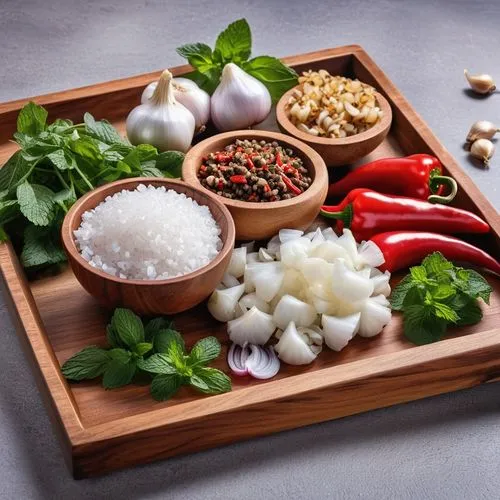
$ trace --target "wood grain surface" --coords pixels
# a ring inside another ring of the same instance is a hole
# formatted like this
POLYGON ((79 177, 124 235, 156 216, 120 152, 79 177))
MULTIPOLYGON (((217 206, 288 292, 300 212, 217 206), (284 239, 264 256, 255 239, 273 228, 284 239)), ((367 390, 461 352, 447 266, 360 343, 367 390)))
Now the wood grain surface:
MULTIPOLYGON (((75 476, 84 477, 100 474, 119 468, 280 431, 471 386, 500 378, 500 281, 492 276, 487 277, 494 290, 490 306, 482 306, 484 318, 480 324, 450 332, 450 337, 435 344, 415 347, 402 337, 401 318, 397 313, 380 336, 370 339, 357 338, 343 351, 338 353, 325 349, 313 364, 303 367, 284 366, 278 376, 268 382, 233 377, 233 392, 205 398, 184 387, 170 402, 156 403, 150 398, 147 386, 136 385, 112 391, 104 391, 96 381, 68 385, 61 375, 59 365, 76 351, 88 344, 104 345, 104 329, 110 314, 85 292, 69 269, 58 275, 28 283, 11 246, 0 244, 0 265, 12 302, 11 310, 47 401, 75 476)), ((384 142, 364 160, 422 152, 435 154, 460 186, 459 206, 470 209, 487 220, 493 229, 491 235, 469 239, 496 256, 500 255, 500 221, 497 213, 389 80, 359 46, 348 46, 285 59, 298 70, 326 68, 329 72, 354 76, 374 86, 386 97, 393 110, 393 127, 384 142)), ((142 88, 160 73, 156 73, 33 99, 48 108, 50 118, 65 117, 79 120, 85 111, 111 119, 122 131, 125 115, 139 100, 142 88)), ((228 341, 224 326, 210 318, 203 304, 192 310, 176 315, 174 319, 190 346, 202 336, 216 335, 223 343, 223 354, 214 365, 228 372, 225 357, 228 341)), ((0 104, 0 162, 5 161, 15 148, 7 141, 13 133, 18 111, 26 101, 0 104)), ((183 67, 173 70, 178 75, 190 68, 183 67)), ((342 174, 342 169, 335 169, 334 175, 342 174)))

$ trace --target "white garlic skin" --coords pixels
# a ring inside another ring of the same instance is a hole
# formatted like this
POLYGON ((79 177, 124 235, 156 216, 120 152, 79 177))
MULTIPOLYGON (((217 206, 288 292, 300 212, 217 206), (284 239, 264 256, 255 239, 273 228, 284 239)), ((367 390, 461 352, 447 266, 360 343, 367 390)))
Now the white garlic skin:
POLYGON ((171 82, 172 76, 167 69, 161 76, 153 95, 146 103, 138 106, 131 111, 126 120, 126 130, 128 138, 133 145, 144 144, 151 144, 161 151, 172 150, 185 152, 189 149, 194 135, 195 125, 195 118, 190 111, 175 99, 171 82))
POLYGON ((489 75, 485 74, 471 75, 467 69, 465 69, 464 74, 469 83, 471 89, 477 93, 482 94, 488 94, 496 90, 496 86, 493 78, 489 75))
POLYGON ((472 143, 470 151, 471 155, 476 158, 481 160, 485 166, 489 166, 489 159, 493 156, 495 148, 493 144, 490 140, 486 139, 478 139, 472 143))
MULTIPOLYGON (((186 78, 174 78, 172 81, 175 98, 191 112, 195 119, 195 127, 197 132, 203 130, 210 117, 210 97, 208 93, 203 90, 194 82, 186 78)), ((157 86, 158 82, 156 81, 149 84, 144 90, 141 97, 141 103, 146 104, 153 94, 157 86)))
POLYGON ((218 130, 223 131, 235 130, 247 128, 264 120, 270 112, 272 103, 270 94, 265 85, 233 63, 228 63, 223 70, 221 80, 211 99, 211 118, 218 130))
POLYGON ((471 127, 466 139, 469 142, 473 142, 479 139, 492 139, 495 135, 500 129, 496 127, 496 125, 491 122, 482 120, 474 123, 471 127))

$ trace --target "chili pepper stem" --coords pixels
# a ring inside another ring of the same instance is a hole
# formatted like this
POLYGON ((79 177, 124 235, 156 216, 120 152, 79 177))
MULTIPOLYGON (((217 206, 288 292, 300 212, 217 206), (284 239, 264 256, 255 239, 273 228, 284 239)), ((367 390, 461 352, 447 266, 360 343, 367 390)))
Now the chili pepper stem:
POLYGON ((458 190, 458 186, 456 182, 452 177, 436 175, 431 178, 431 188, 437 189, 440 185, 444 185, 450 187, 450 193, 445 196, 433 194, 428 197, 428 201, 431 203, 436 203, 447 204, 451 202, 455 197, 458 190))
POLYGON ((333 212, 329 210, 327 206, 323 206, 320 211, 320 214, 327 218, 335 219, 337 220, 341 220, 345 228, 350 228, 352 222, 353 214, 353 209, 351 204, 349 204, 341 211, 333 212))

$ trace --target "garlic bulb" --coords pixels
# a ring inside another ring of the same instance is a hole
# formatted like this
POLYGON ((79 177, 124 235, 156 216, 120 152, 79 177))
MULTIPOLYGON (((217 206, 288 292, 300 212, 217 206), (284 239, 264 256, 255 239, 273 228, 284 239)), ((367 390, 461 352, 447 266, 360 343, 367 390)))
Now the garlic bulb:
POLYGON ((464 74, 469 83, 470 87, 477 93, 483 94, 487 94, 492 92, 496 90, 495 83, 490 75, 484 74, 475 75, 471 75, 467 69, 465 69, 464 74))
POLYGON ((271 97, 266 87, 258 80, 244 71, 233 63, 229 63, 223 68, 221 80, 211 99, 211 118, 216 127, 221 131, 235 130, 249 127, 264 120, 271 111, 271 97))
MULTIPOLYGON (((195 119, 195 125, 197 133, 203 131, 210 117, 210 97, 208 93, 203 90, 194 82, 186 78, 174 78, 172 82, 175 98, 191 112, 195 119)), ((149 84, 144 90, 141 99, 141 104, 146 104, 152 96, 157 86, 158 82, 156 81, 149 84)))
POLYGON ((496 133, 500 131, 500 128, 498 128, 491 122, 482 120, 484 121, 478 121, 473 124, 466 138, 467 142, 473 142, 479 139, 492 139, 496 133))
POLYGON ((473 142, 471 146, 470 152, 473 157, 479 159, 483 162, 485 166, 489 166, 489 160, 493 155, 495 149, 493 144, 490 140, 481 138, 473 142))
POLYGON ((189 110, 176 100, 172 83, 172 74, 166 69, 161 76, 151 98, 144 104, 139 105, 131 111, 126 120, 126 132, 131 143, 135 145, 145 143, 153 145, 161 151, 174 150, 185 152, 189 149, 193 138, 195 127, 195 118, 189 110))

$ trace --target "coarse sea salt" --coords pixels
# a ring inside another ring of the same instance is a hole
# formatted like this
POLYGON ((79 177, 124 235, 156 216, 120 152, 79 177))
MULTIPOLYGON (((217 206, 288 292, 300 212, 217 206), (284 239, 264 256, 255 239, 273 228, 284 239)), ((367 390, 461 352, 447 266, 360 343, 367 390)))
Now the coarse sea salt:
POLYGON ((96 207, 82 215, 82 223, 74 233, 75 240, 82 256, 90 265, 111 275, 125 279, 150 280, 164 280, 189 273, 206 265, 214 259, 222 247, 221 232, 208 207, 199 204, 184 194, 162 187, 146 186, 141 184, 133 191, 124 190, 108 197, 96 207))

